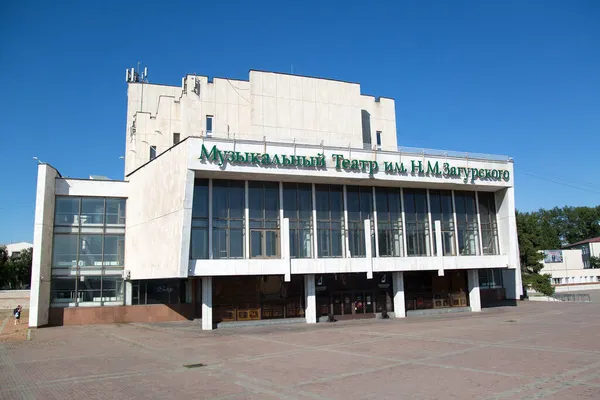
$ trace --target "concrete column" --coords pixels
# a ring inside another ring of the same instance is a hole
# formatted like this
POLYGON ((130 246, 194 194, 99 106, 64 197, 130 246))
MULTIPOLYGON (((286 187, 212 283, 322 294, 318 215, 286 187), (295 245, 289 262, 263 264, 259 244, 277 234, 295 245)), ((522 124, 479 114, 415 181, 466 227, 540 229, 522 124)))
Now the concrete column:
POLYGON ((404 189, 400 188, 401 208, 402 228, 403 250, 401 254, 401 256, 403 256, 407 255, 407 243, 406 224, 406 220, 404 202, 403 190, 404 189))
POLYGON ((125 305, 127 306, 131 306, 132 304, 132 298, 133 286, 131 281, 127 280, 126 282, 125 280, 125 305))
POLYGON ((428 215, 429 227, 429 235, 428 242, 429 240, 429 245, 427 249, 428 252, 428 256, 435 255, 434 253, 435 253, 433 246, 433 225, 431 211, 431 206, 430 202, 429 189, 426 190, 427 202, 428 215))
POLYGON ((440 261, 438 272, 438 276, 444 276, 443 251, 443 244, 441 224, 441 220, 434 221, 435 231, 435 243, 436 245, 434 251, 440 261))
POLYGON ((283 218, 281 226, 281 253, 282 261, 286 264, 284 279, 285 282, 291 282, 291 265, 290 246, 289 223, 289 218, 283 218))
POLYGON ((371 255, 374 257, 379 257, 379 246, 378 229, 378 225, 377 206, 376 191, 375 187, 372 188, 373 196, 373 216, 374 230, 375 250, 375 254, 371 255))
POLYGON ((348 214, 347 193, 347 189, 346 185, 343 185, 343 195, 344 217, 343 237, 344 243, 344 249, 343 253, 345 258, 351 258, 352 256, 350 251, 349 240, 349 233, 348 214))
POLYGON ((201 281, 202 283, 202 330, 213 330, 212 307, 212 277, 203 277, 201 281))
POLYGON ((213 180, 214 179, 210 178, 208 184, 208 255, 209 259, 214 259, 213 250, 213 223, 212 219, 213 211, 213 180))
POLYGON ((368 218, 364 220, 365 244, 365 258, 367 274, 367 279, 373 279, 373 263, 372 259, 373 255, 372 253, 371 222, 368 218))
POLYGON ((404 287, 403 272, 392 272, 393 290, 394 296, 393 300, 394 304, 394 313, 396 318, 402 318, 406 317, 405 297, 404 292, 404 287))
POLYGON ((249 212, 249 186, 248 181, 245 181, 245 220, 244 224, 245 228, 245 245, 244 258, 249 260, 251 251, 250 246, 250 235, 249 212))
POLYGON ((315 274, 304 275, 305 301, 305 317, 307 323, 317 323, 316 310, 316 304, 315 281, 315 274))
POLYGON ((318 237, 317 222, 316 199, 316 188, 314 182, 312 185, 312 213, 313 243, 313 247, 312 258, 318 258, 318 237))
POLYGON ((29 327, 38 327, 48 324, 50 299, 53 232, 55 200, 55 180, 59 175, 57 170, 47 164, 39 164, 38 169, 34 224, 34 242, 32 264, 30 299, 29 322, 29 327))
POLYGON ((467 270, 468 278, 469 298, 471 310, 474 312, 481 312, 481 304, 479 284, 478 271, 477 269, 467 270))

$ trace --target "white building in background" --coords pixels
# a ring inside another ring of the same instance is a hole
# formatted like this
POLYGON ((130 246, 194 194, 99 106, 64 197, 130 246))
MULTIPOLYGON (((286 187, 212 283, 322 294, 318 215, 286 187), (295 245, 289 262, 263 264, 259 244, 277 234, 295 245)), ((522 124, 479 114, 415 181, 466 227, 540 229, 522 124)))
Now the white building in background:
POLYGON ((18 257, 22 251, 27 250, 25 249, 33 248, 33 244, 32 243, 24 242, 16 242, 18 243, 13 243, 2 245, 0 245, 0 247, 4 246, 6 248, 8 257, 18 257))
POLYGON ((590 256, 596 257, 600 257, 600 237, 586 240, 569 245, 561 250, 544 250, 544 256, 542 274, 551 274, 551 281, 557 292, 586 289, 600 289, 600 269, 592 269, 590 263, 590 256))
POLYGON ((30 325, 172 320, 201 317, 203 330, 218 322, 294 318, 311 323, 332 314, 339 318, 365 318, 383 314, 404 317, 413 310, 456 307, 480 312, 482 302, 518 298, 522 295, 514 205, 513 162, 507 157, 397 147, 394 100, 363 95, 357 83, 250 70, 248 81, 187 75, 180 86, 153 85, 128 72, 128 100, 124 181, 64 178, 49 164, 39 165, 35 226, 35 243, 30 325))

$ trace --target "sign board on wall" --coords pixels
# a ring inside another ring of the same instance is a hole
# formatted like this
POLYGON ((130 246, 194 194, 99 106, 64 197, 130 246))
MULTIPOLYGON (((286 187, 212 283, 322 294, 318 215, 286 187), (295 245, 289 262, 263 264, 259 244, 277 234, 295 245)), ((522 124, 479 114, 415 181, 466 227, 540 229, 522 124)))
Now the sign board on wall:
POLYGON ((544 250, 544 263, 562 263, 563 261, 563 257, 562 250, 544 250))
MULTIPOLYGON (((453 165, 449 162, 431 161, 420 159, 410 159, 405 162, 391 162, 385 161, 381 163, 375 160, 362 160, 345 157, 341 154, 332 154, 332 161, 336 170, 342 172, 360 172, 367 173, 372 176, 378 173, 384 173, 390 175, 402 175, 425 176, 440 178, 461 178, 465 183, 469 182, 473 183, 477 180, 486 181, 501 181, 508 182, 510 178, 510 171, 502 169, 470 168, 453 165)), ((250 152, 243 152, 219 149, 215 144, 209 150, 203 143, 199 159, 203 162, 209 162, 215 164, 224 169, 227 164, 238 165, 251 165, 264 168, 299 168, 320 171, 328 169, 325 154, 319 153, 314 156, 302 156, 282 154, 274 154, 250 152)))

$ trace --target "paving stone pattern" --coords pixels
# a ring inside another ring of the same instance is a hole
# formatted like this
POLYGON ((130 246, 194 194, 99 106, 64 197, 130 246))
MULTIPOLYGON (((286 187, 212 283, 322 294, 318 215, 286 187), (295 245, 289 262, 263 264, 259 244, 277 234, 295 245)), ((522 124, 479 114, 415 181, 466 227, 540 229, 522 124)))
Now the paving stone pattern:
POLYGON ((250 327, 202 332, 198 322, 104 325, 45 328, 34 331, 31 341, 0 342, 0 399, 166 399, 177 398, 200 399, 545 399, 600 399, 600 303, 548 303, 520 302, 518 306, 486 309, 482 312, 408 318, 404 320, 367 320, 330 323, 250 327), (192 364, 205 364, 194 368, 184 367, 192 364))

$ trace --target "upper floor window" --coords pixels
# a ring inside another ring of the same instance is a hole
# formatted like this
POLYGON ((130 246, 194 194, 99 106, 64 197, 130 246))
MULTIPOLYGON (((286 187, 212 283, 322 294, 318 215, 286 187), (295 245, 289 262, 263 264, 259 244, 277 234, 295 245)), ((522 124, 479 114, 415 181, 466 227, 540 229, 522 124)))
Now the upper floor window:
POLYGON ((400 188, 376 188, 376 199, 377 221, 379 256, 384 257, 388 256, 397 257, 403 256, 403 230, 400 188))
POLYGON ((478 247, 478 229, 477 214, 475 200, 475 192, 461 191, 455 191, 454 194, 456 210, 458 237, 459 255, 476 255, 478 247))
POLYGON ((256 182, 250 181, 248 189, 249 207, 250 248, 251 250, 250 256, 254 258, 274 258, 279 257, 280 253, 279 239, 280 235, 279 220, 279 186, 278 182, 256 182))
POLYGON ((371 232, 369 232, 369 236, 365 236, 364 221, 367 219, 372 220, 373 212, 373 191, 372 187, 360 186, 347 186, 346 190, 348 214, 348 234, 350 257, 366 257, 366 248, 367 238, 372 247, 372 254, 374 254, 374 227, 371 222, 371 232))
POLYGON ((180 133, 174 133, 173 136, 173 145, 175 145, 179 143, 180 141, 180 133))
POLYGON ((427 193, 425 189, 404 189, 404 204, 407 246, 407 256, 430 256, 429 218, 427 199, 427 193))
POLYGON ((191 244, 190 249, 190 259, 209 259, 208 219, 209 215, 208 204, 209 206, 208 185, 208 179, 197 179, 194 184, 194 188, 192 212, 191 244))
POLYGON ((437 238, 435 221, 440 221, 441 225, 442 241, 441 245, 442 249, 442 255, 447 256, 456 255, 455 242, 454 218, 452 200, 452 192, 448 190, 430 190, 429 193, 430 199, 433 234, 434 252, 437 256, 437 238))
POLYGON ((494 193, 488 192, 478 192, 478 198, 481 227, 482 241, 483 247, 481 252, 485 255, 492 255, 499 254, 498 237, 498 232, 496 216, 495 196, 494 193))
POLYGON ((344 221, 343 202, 343 186, 335 185, 319 185, 315 185, 315 190, 317 218, 318 257, 324 258, 327 257, 343 257, 343 247, 342 242, 344 221))
POLYGON ((211 136, 213 131, 213 118, 215 118, 211 115, 207 115, 206 118, 206 134, 207 136, 211 136))
POLYGON ((308 258, 312 257, 313 228, 312 221, 312 184, 298 183, 283 183, 283 202, 284 218, 289 218, 289 233, 290 257, 295 258, 308 258))
POLYGON ((382 131, 376 131, 376 135, 377 149, 379 149, 379 151, 382 147, 381 137, 382 131))
POLYGON ((111 226, 125 226, 126 200, 121 198, 74 197, 68 196, 57 196, 55 208, 55 225, 59 226, 70 225, 77 225, 94 227, 111 226))
POLYGON ((156 158, 156 146, 150 146, 149 155, 149 159, 152 160, 156 158))
POLYGON ((213 180, 212 201, 212 250, 214 259, 231 258, 244 258, 244 225, 245 203, 245 182, 233 180, 213 180))

